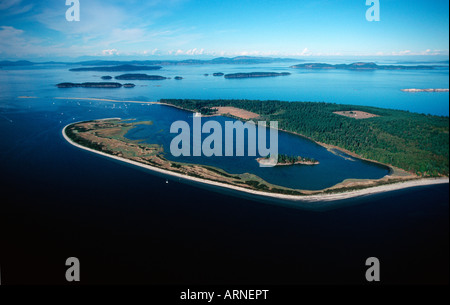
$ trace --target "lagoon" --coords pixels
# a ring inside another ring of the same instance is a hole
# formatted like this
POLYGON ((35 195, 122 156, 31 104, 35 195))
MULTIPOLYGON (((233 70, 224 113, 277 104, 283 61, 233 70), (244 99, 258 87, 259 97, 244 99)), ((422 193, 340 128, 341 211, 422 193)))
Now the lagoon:
MULTIPOLYGON (((308 139, 282 131, 278 132, 278 145, 280 154, 297 155, 304 157, 313 158, 319 161, 320 165, 310 166, 302 165, 275 167, 260 167, 255 158, 262 156, 250 156, 246 147, 244 156, 214 156, 210 157, 200 156, 183 156, 175 157, 170 152, 170 144, 175 135, 169 133, 171 124, 175 121, 184 121, 189 124, 192 138, 193 124, 193 113, 163 105, 133 105, 129 104, 128 111, 135 108, 134 112, 139 114, 135 121, 152 121, 153 125, 139 125, 124 136, 131 140, 144 140, 145 143, 162 145, 165 152, 164 157, 172 161, 186 163, 207 165, 220 168, 231 174, 252 173, 273 184, 295 189, 310 190, 318 190, 330 187, 347 179, 380 179, 389 173, 389 169, 384 166, 350 157, 342 153, 336 154, 308 139), (139 107, 144 109, 139 111, 139 107)), ((225 130, 225 123, 236 120, 221 116, 212 117, 202 118, 203 123, 213 120, 221 124, 223 132, 225 130)), ((224 147, 225 136, 222 136, 222 147, 224 147)), ((209 135, 203 134, 202 141, 209 135)), ((246 144, 248 138, 246 135, 246 144)))

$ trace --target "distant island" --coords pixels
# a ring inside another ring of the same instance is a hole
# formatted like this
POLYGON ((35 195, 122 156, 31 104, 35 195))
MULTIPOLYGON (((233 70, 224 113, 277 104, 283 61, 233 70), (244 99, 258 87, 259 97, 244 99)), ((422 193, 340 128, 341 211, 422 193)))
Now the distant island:
POLYGON ((224 73, 220 72, 215 72, 217 73, 213 73, 213 76, 224 76, 224 73))
POLYGON ((430 66, 422 65, 411 66, 397 65, 378 65, 372 62, 358 62, 350 64, 338 64, 332 65, 334 64, 320 63, 308 63, 296 65, 291 66, 290 68, 297 69, 334 69, 355 70, 431 70, 439 66, 434 66, 428 65, 430 66))
POLYGON ((32 66, 37 65, 69 65, 92 66, 113 66, 122 65, 153 66, 192 65, 206 65, 229 64, 243 65, 248 64, 260 64, 281 62, 290 62, 288 63, 303 61, 298 59, 286 58, 258 57, 245 56, 231 57, 233 58, 225 57, 221 57, 208 60, 189 59, 185 60, 133 60, 129 61, 107 60, 92 60, 76 62, 56 62, 52 61, 44 62, 34 62, 22 60, 18 61, 0 61, 0 67, 32 66))
POLYGON ((449 92, 449 89, 401 89, 401 91, 408 92, 449 92))
MULTIPOLYGON (((129 64, 140 65, 158 65, 162 66, 183 65, 206 65, 229 64, 236 64, 240 65, 249 64, 262 64, 266 63, 287 62, 291 63, 300 60, 291 58, 281 58, 263 57, 243 56, 231 57, 233 58, 226 57, 222 57, 216 58, 209 60, 189 59, 183 60, 141 60, 125 61, 129 64)), ((100 66, 101 65, 117 65, 124 64, 124 61, 114 61, 96 60, 87 61, 79 62, 76 64, 89 66, 92 65, 100 66)))
POLYGON ((36 63, 31 62, 26 60, 20 60, 16 61, 0 61, 0 67, 8 67, 25 66, 32 66, 36 64, 36 63))
POLYGON ((128 64, 124 64, 126 65, 120 65, 108 67, 101 66, 101 67, 78 68, 76 68, 69 69, 69 71, 76 72, 90 71, 101 72, 116 72, 137 71, 158 70, 162 68, 161 66, 140 66, 128 64))
POLYGON ((138 74, 125 74, 117 76, 116 75, 115 79, 120 80, 164 80, 168 78, 162 76, 156 75, 138 74))
POLYGON ((113 78, 110 76, 102 76, 101 79, 106 80, 110 80, 113 78))
POLYGON ((269 77, 286 76, 291 74, 288 72, 276 73, 278 72, 251 72, 249 73, 240 73, 226 74, 224 77, 228 79, 250 78, 267 77, 269 77))
MULTIPOLYGON (((282 166, 299 165, 297 164, 304 165, 318 165, 319 163, 318 161, 312 158, 303 157, 299 156, 292 156, 284 154, 278 154, 276 166, 282 166)), ((266 163, 267 164, 271 164, 270 155, 265 157, 259 158, 256 159, 258 163, 262 164, 266 163)))
POLYGON ((181 80, 184 78, 180 76, 175 76, 174 79, 177 80, 181 80))
POLYGON ((111 82, 95 82, 75 83, 66 82, 64 83, 60 83, 56 85, 59 88, 74 88, 78 87, 87 88, 119 88, 123 86, 127 88, 131 88, 135 86, 134 84, 127 84, 123 85, 119 83, 111 82))

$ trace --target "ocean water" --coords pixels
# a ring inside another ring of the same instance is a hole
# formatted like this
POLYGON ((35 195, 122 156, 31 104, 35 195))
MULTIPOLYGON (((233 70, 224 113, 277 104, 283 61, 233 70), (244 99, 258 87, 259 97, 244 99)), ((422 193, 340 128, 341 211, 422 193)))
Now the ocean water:
MULTIPOLYGON (((227 80, 211 76, 205 77, 204 73, 261 70, 284 71, 286 67, 272 65, 268 66, 224 66, 168 67, 156 73, 167 76, 183 75, 182 81, 138 82, 135 89, 56 89, 53 84, 65 81, 97 81, 105 73, 82 72, 78 73, 68 72, 66 68, 0 70, 0 171, 2 175, 0 224, 2 233, 1 260, 2 283, 64 283, 65 259, 70 256, 77 256, 83 265, 83 283, 170 283, 174 284, 211 283, 297 284, 312 283, 365 283, 365 258, 377 256, 382 264, 382 282, 387 283, 448 283, 449 230, 448 221, 448 185, 420 187, 341 201, 325 208, 293 207, 192 183, 188 184, 159 175, 76 148, 66 142, 61 135, 62 128, 70 122, 107 117, 153 118, 166 126, 173 118, 190 116, 187 112, 168 110, 163 106, 59 99, 54 97, 84 97, 147 101, 163 98, 244 98, 321 101, 379 106, 448 116, 448 93, 406 94, 398 89, 413 87, 448 87, 448 70, 437 71, 313 72, 295 70, 291 76, 258 80, 227 80), (20 99, 19 96, 36 96, 32 99, 20 99)), ((285 134, 279 139, 287 151, 301 149, 321 157, 325 166, 327 158, 336 163, 337 157, 300 138, 285 134)), ((331 184, 354 173, 345 172, 332 175, 307 173, 314 178, 301 182, 317 186, 331 184)), ((369 166, 375 175, 383 175, 383 170, 368 164, 359 164, 355 172, 370 172, 369 166)), ((275 179, 293 180, 284 172, 275 179)), ((233 171, 233 164, 221 164, 229 170, 233 171)), ((307 170, 322 170, 318 167, 307 170)))

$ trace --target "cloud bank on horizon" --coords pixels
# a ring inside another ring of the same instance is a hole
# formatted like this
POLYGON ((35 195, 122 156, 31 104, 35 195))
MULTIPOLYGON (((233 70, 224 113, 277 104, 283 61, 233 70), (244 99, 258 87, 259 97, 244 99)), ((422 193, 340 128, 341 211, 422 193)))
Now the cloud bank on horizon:
POLYGON ((114 57, 120 56, 135 57, 156 57, 187 56, 191 57, 222 56, 328 56, 449 55, 449 2, 445 0, 428 1, 414 0, 380 0, 380 21, 369 22, 366 18, 367 5, 365 0, 313 0, 309 1, 287 0, 249 0, 245 1, 229 0, 203 0, 138 0, 122 1, 80 0, 80 21, 69 22, 66 18, 66 12, 71 6, 66 4, 66 0, 31 1, 27 0, 1 0, 0 5, 0 59, 44 58, 49 59, 89 56, 114 57))

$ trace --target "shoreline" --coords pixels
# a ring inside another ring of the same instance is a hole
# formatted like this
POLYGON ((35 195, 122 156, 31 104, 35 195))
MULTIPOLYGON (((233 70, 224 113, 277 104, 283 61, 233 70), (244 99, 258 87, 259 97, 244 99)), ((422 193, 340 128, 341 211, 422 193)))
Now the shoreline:
POLYGON ((86 147, 74 142, 66 135, 65 131, 67 127, 80 122, 67 124, 62 130, 62 134, 65 140, 75 147, 120 161, 166 175, 200 183, 233 190, 259 196, 296 202, 319 202, 334 201, 358 197, 398 190, 408 188, 420 186, 449 183, 449 178, 424 178, 398 182, 377 186, 368 187, 363 189, 325 194, 307 195, 290 195, 264 192, 255 190, 251 190, 244 188, 223 183, 195 177, 188 176, 178 173, 145 164, 124 158, 112 155, 86 147))

